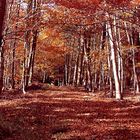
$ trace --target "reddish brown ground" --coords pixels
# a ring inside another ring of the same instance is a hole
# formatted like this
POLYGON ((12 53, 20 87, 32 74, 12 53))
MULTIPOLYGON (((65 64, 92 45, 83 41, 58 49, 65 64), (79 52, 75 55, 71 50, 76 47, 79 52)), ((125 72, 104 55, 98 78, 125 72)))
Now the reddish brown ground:
POLYGON ((52 88, 41 90, 30 90, 30 92, 25 95, 20 94, 15 92, 11 93, 6 93, 0 96, 0 140, 58 140, 140 140, 140 102, 139 104, 140 96, 130 96, 125 97, 124 101, 116 101, 112 99, 105 97, 103 93, 97 93, 95 94, 91 93, 87 93, 83 91, 70 88, 52 88))

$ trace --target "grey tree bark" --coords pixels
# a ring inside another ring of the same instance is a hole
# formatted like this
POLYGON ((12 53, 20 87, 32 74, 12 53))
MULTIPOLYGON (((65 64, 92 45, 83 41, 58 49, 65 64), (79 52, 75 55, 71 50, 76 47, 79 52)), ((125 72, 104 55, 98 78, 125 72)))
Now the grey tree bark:
POLYGON ((4 66, 4 54, 3 39, 3 34, 4 20, 5 15, 6 11, 6 0, 1 0, 0 3, 0 94, 2 92, 3 84, 3 80, 4 66))

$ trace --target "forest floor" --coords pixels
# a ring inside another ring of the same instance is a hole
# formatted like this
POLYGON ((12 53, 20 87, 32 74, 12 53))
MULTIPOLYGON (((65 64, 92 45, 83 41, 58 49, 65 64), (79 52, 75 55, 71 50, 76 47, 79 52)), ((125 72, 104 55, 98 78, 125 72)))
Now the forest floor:
POLYGON ((71 87, 68 88, 64 87, 50 87, 46 89, 46 88, 31 90, 25 95, 18 92, 6 92, 0 95, 0 140, 140 140, 140 95, 135 96, 128 94, 126 94, 123 101, 116 101, 107 97, 104 92, 96 93, 88 93, 80 89, 75 89, 71 87))

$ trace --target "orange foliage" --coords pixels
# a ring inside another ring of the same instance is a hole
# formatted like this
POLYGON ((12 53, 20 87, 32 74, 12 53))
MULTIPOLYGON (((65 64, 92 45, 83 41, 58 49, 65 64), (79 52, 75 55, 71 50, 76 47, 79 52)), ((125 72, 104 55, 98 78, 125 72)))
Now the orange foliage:
POLYGON ((54 28, 45 28, 41 33, 40 31, 38 45, 37 47, 36 60, 35 66, 36 70, 41 70, 45 71, 51 75, 53 74, 55 68, 64 65, 64 56, 69 50, 67 49, 69 48, 64 45, 65 43, 64 38, 63 40, 62 34, 58 29, 54 28))
MULTIPOLYGON (((95 10, 98 6, 100 3, 105 2, 102 0, 55 0, 56 3, 64 6, 68 8, 73 8, 83 10, 95 10)), ((117 6, 128 6, 126 5, 130 4, 130 0, 106 0, 106 3, 109 4, 117 6)), ((134 3, 139 3, 140 1, 140 0, 132 0, 136 2, 134 3)))
POLYGON ((88 9, 86 8, 90 9, 92 5, 92 8, 99 4, 99 0, 55 0, 55 2, 64 6, 68 8, 83 9, 88 9))

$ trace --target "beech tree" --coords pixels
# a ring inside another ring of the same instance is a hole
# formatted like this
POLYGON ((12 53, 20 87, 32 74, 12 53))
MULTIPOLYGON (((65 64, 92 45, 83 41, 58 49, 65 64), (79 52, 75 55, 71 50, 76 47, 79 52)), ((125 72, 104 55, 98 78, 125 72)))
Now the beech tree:
POLYGON ((32 80, 33 69, 34 65, 34 61, 36 48, 38 35, 38 29, 40 28, 36 27, 40 25, 39 23, 40 19, 39 20, 40 12, 41 1, 33 0, 30 1, 28 1, 27 11, 27 15, 30 17, 26 19, 26 23, 25 23, 26 28, 30 28, 29 29, 25 31, 25 36, 24 49, 24 53, 23 70, 22 83, 22 87, 23 93, 26 93, 26 90, 29 84, 32 80))
POLYGON ((0 3, 0 94, 2 92, 3 84, 3 79, 4 65, 4 53, 3 38, 3 34, 4 20, 5 15, 6 11, 6 0, 1 0, 0 3))

